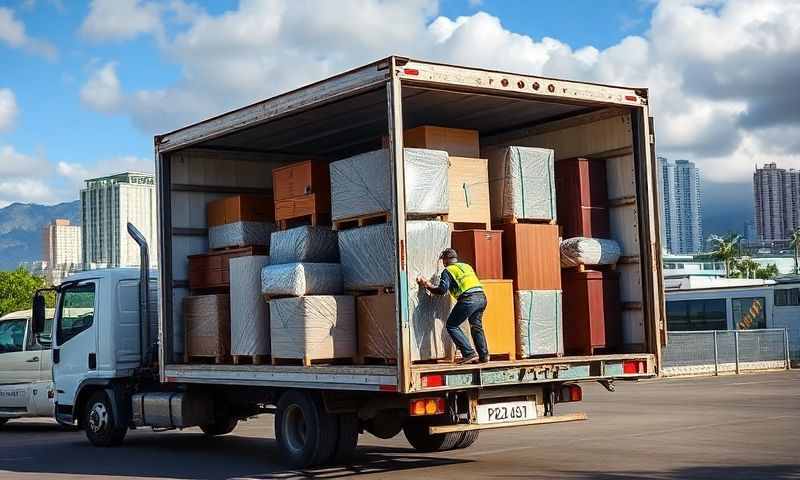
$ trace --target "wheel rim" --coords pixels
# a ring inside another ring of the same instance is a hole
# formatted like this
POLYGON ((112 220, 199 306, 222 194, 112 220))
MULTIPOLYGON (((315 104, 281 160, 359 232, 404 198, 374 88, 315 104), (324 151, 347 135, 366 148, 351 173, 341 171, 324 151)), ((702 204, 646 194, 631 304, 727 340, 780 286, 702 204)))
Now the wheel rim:
POLYGON ((88 425, 92 432, 97 433, 105 429, 108 423, 108 411, 105 405, 98 401, 97 403, 93 404, 89 412, 88 421, 88 425))
POLYGON ((292 405, 287 408, 284 423, 284 430, 288 447, 294 454, 298 454, 304 451, 306 445, 307 431, 307 424, 302 409, 296 405, 292 405))

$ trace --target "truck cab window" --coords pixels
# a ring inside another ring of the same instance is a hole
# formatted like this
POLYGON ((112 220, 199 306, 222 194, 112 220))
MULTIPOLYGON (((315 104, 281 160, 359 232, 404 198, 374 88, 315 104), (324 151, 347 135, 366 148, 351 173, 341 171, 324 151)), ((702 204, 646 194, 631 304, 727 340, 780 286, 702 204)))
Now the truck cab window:
POLYGON ((24 343, 26 326, 26 320, 23 319, 0 322, 0 354, 4 353, 17 352, 22 351, 24 343))
POLYGON ((95 308, 95 284, 85 284, 69 288, 63 292, 61 296, 61 311, 56 333, 58 344, 62 345, 80 333, 92 326, 94 318, 95 308))

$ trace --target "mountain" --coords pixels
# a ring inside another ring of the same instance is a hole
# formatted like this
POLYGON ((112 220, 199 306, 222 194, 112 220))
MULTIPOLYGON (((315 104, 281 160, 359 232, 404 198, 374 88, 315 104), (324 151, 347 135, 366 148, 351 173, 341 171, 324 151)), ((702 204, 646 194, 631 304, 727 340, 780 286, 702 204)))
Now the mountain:
POLYGON ((12 270, 18 267, 20 262, 42 260, 42 247, 43 227, 55 219, 60 218, 68 219, 73 224, 79 224, 80 204, 78 200, 54 205, 48 205, 13 203, 0 209, 0 270, 12 270))

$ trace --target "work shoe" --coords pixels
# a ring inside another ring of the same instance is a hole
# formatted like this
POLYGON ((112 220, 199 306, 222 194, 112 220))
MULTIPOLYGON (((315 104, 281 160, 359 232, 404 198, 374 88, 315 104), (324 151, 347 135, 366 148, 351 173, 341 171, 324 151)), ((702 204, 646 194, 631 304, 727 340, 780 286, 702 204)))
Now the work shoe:
POLYGON ((482 364, 488 363, 490 362, 490 358, 488 357, 484 358, 479 358, 477 363, 482 364))
POLYGON ((478 357, 477 353, 473 353, 473 354, 460 358, 455 361, 456 364, 460 365, 476 363, 478 362, 478 357))

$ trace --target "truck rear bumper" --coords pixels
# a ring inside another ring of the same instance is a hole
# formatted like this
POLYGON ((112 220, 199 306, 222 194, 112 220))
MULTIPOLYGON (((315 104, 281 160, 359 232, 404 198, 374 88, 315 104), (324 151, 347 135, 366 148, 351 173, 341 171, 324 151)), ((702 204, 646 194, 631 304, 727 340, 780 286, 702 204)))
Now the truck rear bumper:
POLYGON ((533 420, 484 424, 479 424, 475 423, 469 424, 463 424, 436 426, 429 427, 429 434, 440 434, 452 432, 456 432, 516 427, 577 421, 585 420, 589 417, 584 413, 579 413, 542 417, 533 420))

